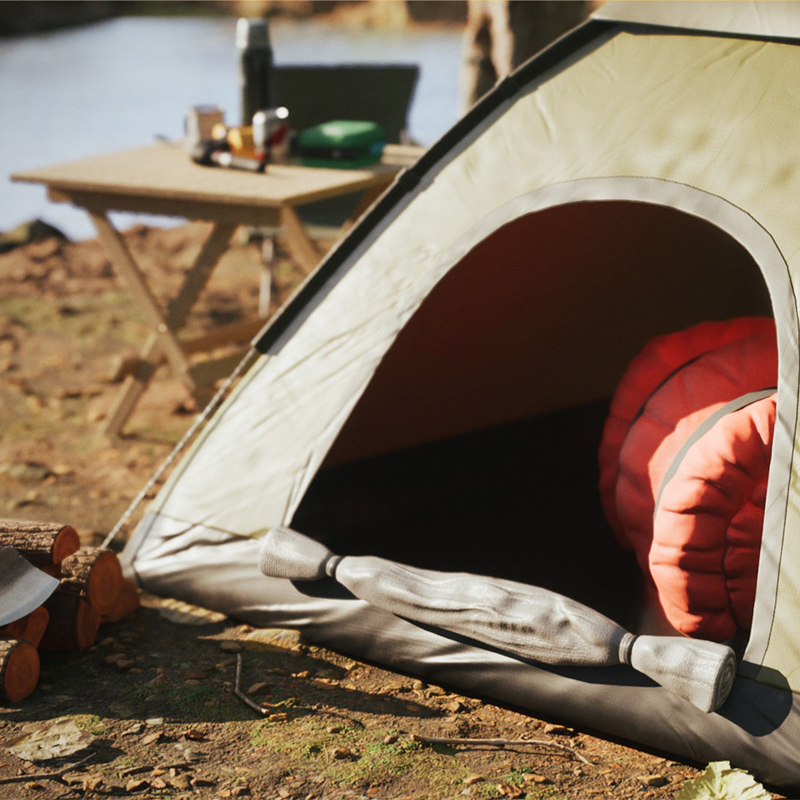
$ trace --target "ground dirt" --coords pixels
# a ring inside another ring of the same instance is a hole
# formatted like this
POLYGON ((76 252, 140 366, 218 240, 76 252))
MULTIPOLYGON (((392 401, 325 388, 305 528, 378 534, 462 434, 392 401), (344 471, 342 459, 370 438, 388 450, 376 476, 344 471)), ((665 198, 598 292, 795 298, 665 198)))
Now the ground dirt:
MULTIPOLYGON (((699 768, 504 709, 303 644, 297 637, 254 630, 238 621, 180 606, 169 599, 144 596, 142 608, 117 623, 102 626, 96 645, 76 654, 43 653, 40 687, 23 702, 0 709, 0 799, 129 796, 156 798, 206 797, 427 799, 452 798, 673 798, 682 782, 699 774, 699 768), (89 748, 62 761, 29 763, 6 748, 27 730, 42 730, 66 716, 85 732, 89 748), (509 746, 434 744, 418 741, 418 737, 530 740, 509 746), (89 760, 57 779, 42 777, 86 756, 89 760), (259 707, 255 710, 235 691, 240 664, 239 690, 259 707)), ((197 409, 193 397, 161 368, 117 442, 106 441, 99 431, 118 386, 118 365, 124 356, 134 356, 148 336, 144 318, 133 306, 97 241, 72 243, 52 237, 0 255, 0 517, 71 523, 87 544, 99 544, 193 420, 197 409)), ((237 237, 189 321, 188 332, 198 333, 256 312, 262 251, 259 242, 237 237)), ((201 223, 170 229, 133 228, 125 236, 160 299, 166 303, 209 229, 201 223)), ((273 310, 285 301, 301 277, 279 250, 274 269, 273 310)))

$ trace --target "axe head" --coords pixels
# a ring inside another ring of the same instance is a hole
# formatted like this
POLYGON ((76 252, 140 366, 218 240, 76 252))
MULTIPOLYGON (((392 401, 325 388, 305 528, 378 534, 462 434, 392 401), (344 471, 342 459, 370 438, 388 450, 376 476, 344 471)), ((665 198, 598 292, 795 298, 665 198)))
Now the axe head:
POLYGON ((60 582, 30 564, 12 547, 0 546, 0 626, 8 624, 26 615, 42 604, 55 590, 60 582))

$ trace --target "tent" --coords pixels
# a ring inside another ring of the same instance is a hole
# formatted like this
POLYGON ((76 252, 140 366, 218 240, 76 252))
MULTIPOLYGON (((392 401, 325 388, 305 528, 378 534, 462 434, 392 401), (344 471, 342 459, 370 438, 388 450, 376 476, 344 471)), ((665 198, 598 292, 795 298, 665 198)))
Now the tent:
POLYGON ((216 609, 261 626, 300 628, 309 640, 471 694, 701 762, 725 758, 772 784, 800 789, 800 608, 800 501, 795 453, 799 363, 796 281, 800 266, 800 158, 794 143, 800 70, 800 9, 793 3, 625 3, 605 4, 592 18, 506 78, 396 182, 327 258, 255 341, 259 356, 174 469, 124 549, 126 567, 146 589, 216 609), (635 631, 638 611, 638 574, 629 554, 616 545, 597 500, 597 447, 608 401, 628 363, 650 338, 698 323, 750 315, 774 317, 779 351, 777 412, 752 629, 739 651, 738 672, 729 698, 716 713, 706 713, 628 667, 560 667, 538 663, 384 610, 329 580, 311 582, 265 577, 257 568, 262 538, 287 525, 346 555, 376 555, 418 567, 480 574, 539 585, 576 599, 635 631))

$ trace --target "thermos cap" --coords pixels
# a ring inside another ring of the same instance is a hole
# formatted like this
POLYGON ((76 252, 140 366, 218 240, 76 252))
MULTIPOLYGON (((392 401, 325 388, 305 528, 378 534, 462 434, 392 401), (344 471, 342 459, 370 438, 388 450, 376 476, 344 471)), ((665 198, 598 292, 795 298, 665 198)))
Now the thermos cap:
POLYGON ((237 48, 241 50, 255 48, 270 48, 268 20, 261 18, 241 18, 237 20, 235 39, 237 48))

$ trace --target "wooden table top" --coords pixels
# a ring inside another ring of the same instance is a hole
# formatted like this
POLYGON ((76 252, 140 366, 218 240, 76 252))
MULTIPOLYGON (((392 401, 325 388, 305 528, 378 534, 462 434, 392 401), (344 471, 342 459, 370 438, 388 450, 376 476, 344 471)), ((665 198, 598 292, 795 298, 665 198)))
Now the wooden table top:
POLYGON ((188 152, 179 145, 168 143, 156 143, 150 145, 19 172, 11 176, 14 181, 45 184, 54 200, 72 200, 94 196, 103 197, 107 208, 118 208, 108 198, 161 199, 173 202, 184 200, 193 204, 222 204, 266 209, 298 205, 390 183, 401 167, 409 162, 401 159, 360 169, 312 168, 286 164, 270 164, 263 174, 234 169, 202 166, 192 162, 188 152))

